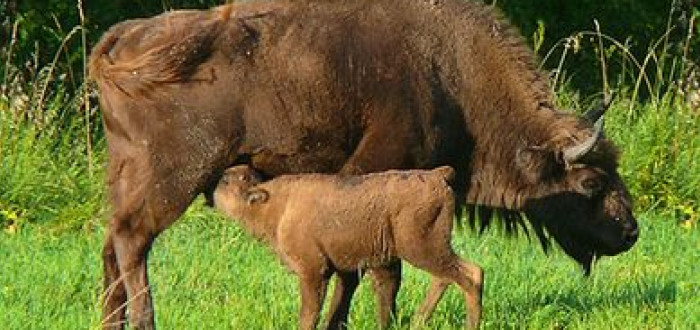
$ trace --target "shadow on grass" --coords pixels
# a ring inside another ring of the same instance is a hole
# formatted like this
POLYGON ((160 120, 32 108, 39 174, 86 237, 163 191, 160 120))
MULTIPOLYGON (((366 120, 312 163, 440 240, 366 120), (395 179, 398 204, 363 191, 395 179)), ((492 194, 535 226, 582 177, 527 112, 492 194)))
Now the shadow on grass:
POLYGON ((521 327, 525 324, 530 323, 560 327, 565 327, 574 321, 583 321, 593 318, 595 314, 605 313, 610 310, 621 309, 631 310, 633 314, 644 312, 656 311, 660 312, 667 308, 662 306, 677 302, 678 286, 675 280, 662 280, 658 278, 643 278, 608 290, 603 286, 596 288, 592 280, 589 285, 560 288, 552 287, 543 292, 537 292, 530 295, 523 295, 507 301, 496 302, 496 314, 499 318, 488 320, 489 327, 504 328, 521 327))

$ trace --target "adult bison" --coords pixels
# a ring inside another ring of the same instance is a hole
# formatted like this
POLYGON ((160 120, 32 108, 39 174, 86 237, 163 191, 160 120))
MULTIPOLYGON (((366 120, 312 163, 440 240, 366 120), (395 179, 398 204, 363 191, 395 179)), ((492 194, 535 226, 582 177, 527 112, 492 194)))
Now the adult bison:
MULTIPOLYGON (((524 213, 546 248, 550 237, 587 270, 596 256, 617 254, 629 249, 637 239, 638 231, 627 190, 619 175, 616 149, 589 120, 555 108, 546 78, 533 66, 533 57, 512 28, 484 5, 456 0, 337 0, 229 4, 206 11, 174 11, 153 18, 126 21, 111 28, 92 52, 90 72, 99 87, 109 149, 109 186, 114 210, 103 252, 106 295, 104 310, 105 324, 120 327, 125 316, 123 307, 128 297, 131 323, 140 328, 153 328, 153 312, 147 274, 147 255, 154 238, 176 220, 199 193, 209 193, 225 167, 245 161, 270 177, 285 173, 312 172, 366 173, 388 169, 427 168, 448 164, 458 170, 454 189, 468 209, 478 209, 486 223, 497 210, 508 224, 520 222, 524 213)), ((379 287, 381 296, 389 299, 396 293, 395 274, 376 274, 375 278, 391 284, 379 287)))

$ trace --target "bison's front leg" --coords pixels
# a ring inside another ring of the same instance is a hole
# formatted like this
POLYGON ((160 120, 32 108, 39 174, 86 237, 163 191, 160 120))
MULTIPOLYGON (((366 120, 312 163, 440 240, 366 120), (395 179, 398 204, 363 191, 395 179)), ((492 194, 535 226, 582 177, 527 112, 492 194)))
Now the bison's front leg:
POLYGON ((403 169, 415 166, 410 159, 411 157, 411 150, 407 147, 411 145, 408 141, 414 138, 413 134, 409 132, 405 132, 401 129, 404 125, 390 121, 383 126, 381 123, 367 128, 363 134, 362 138, 352 154, 339 173, 356 175, 383 171, 391 169, 403 169), (401 143, 394 143, 389 141, 401 141, 401 143))
MULTIPOLYGON (((388 328, 396 312, 396 300, 400 286, 401 278, 401 262, 397 259, 385 267, 372 269, 370 271, 373 281, 373 285, 377 298, 379 313, 379 320, 381 328, 388 328)), ((352 297, 362 277, 362 273, 339 273, 328 314, 329 320, 328 329, 343 329, 347 328, 347 323, 352 297)))

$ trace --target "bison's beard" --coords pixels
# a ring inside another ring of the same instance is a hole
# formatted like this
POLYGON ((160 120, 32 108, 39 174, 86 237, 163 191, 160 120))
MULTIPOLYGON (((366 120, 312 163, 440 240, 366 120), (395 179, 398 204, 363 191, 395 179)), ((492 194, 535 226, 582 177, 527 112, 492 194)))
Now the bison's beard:
POLYGON ((594 249, 584 242, 579 239, 577 239, 568 233, 557 232, 553 230, 549 230, 549 232, 554 239, 562 248, 564 252, 580 264, 586 276, 590 275, 593 263, 597 255, 594 249))
POLYGON ((545 216, 540 216, 530 213, 526 213, 527 218, 541 244, 544 251, 548 252, 552 239, 556 242, 568 256, 575 260, 582 268, 586 276, 590 275, 593 263, 598 255, 600 255, 592 244, 591 240, 586 239, 583 233, 554 219, 549 218, 545 216))
POLYGON ((582 231, 566 225, 560 221, 532 212, 519 212, 501 209, 495 210, 488 208, 480 208, 472 207, 467 209, 472 227, 476 226, 476 219, 481 220, 480 232, 482 232, 491 225, 492 219, 497 213, 501 217, 505 224, 505 228, 507 232, 513 232, 522 229, 529 235, 530 233, 527 226, 523 220, 526 218, 529 222, 535 234, 540 242, 545 253, 548 251, 553 239, 563 250, 570 257, 580 264, 586 276, 590 275, 593 264, 597 257, 604 254, 597 250, 592 244, 594 240, 587 238, 582 231))
POLYGON ((576 221, 577 217, 572 217, 571 213, 577 213, 569 208, 568 205, 577 204, 569 201, 577 196, 566 194, 562 194, 536 200, 529 201, 525 208, 524 212, 538 237, 546 253, 551 240, 554 240, 563 250, 570 257, 580 264, 586 276, 590 275, 593 264, 597 256, 604 254, 600 252, 596 242, 599 240, 589 236, 585 227, 578 221, 576 221), (570 215, 564 222, 561 215, 570 215))

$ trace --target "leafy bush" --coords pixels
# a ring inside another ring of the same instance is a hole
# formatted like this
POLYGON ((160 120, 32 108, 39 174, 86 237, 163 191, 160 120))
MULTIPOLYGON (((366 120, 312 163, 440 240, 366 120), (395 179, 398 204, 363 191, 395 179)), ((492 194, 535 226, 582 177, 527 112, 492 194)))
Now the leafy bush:
MULTIPOLYGON (((691 22, 700 15, 700 11, 693 4, 693 0, 616 0, 612 1, 584 0, 572 1, 550 0, 524 1, 520 0, 483 0, 488 3, 496 2, 510 20, 528 37, 543 58, 549 50, 554 50, 556 55, 562 55, 567 45, 572 48, 563 67, 570 78, 572 87, 587 94, 601 92, 602 78, 599 67, 599 55, 595 51, 598 41, 590 36, 582 35, 580 31, 595 31, 594 19, 598 21, 602 32, 612 39, 616 40, 629 49, 629 54, 623 54, 621 47, 608 47, 608 56, 617 51, 619 56, 611 63, 609 75, 614 79, 633 84, 638 72, 632 72, 632 79, 626 75, 629 64, 629 56, 633 56, 641 62, 652 51, 660 49, 665 53, 658 56, 679 57, 689 49, 688 58, 700 58, 700 30, 696 24, 692 26, 691 22), (656 43, 660 43, 657 47, 653 47, 656 43), (692 27, 695 31, 689 31, 692 27)), ((544 64, 551 69, 558 68, 559 56, 550 56, 544 64)), ((655 78, 654 72, 660 68, 651 64, 644 69, 651 78, 655 78)), ((653 79, 653 84, 669 88, 671 82, 662 79, 653 79)), ((685 70, 681 66, 674 70, 685 70)))

